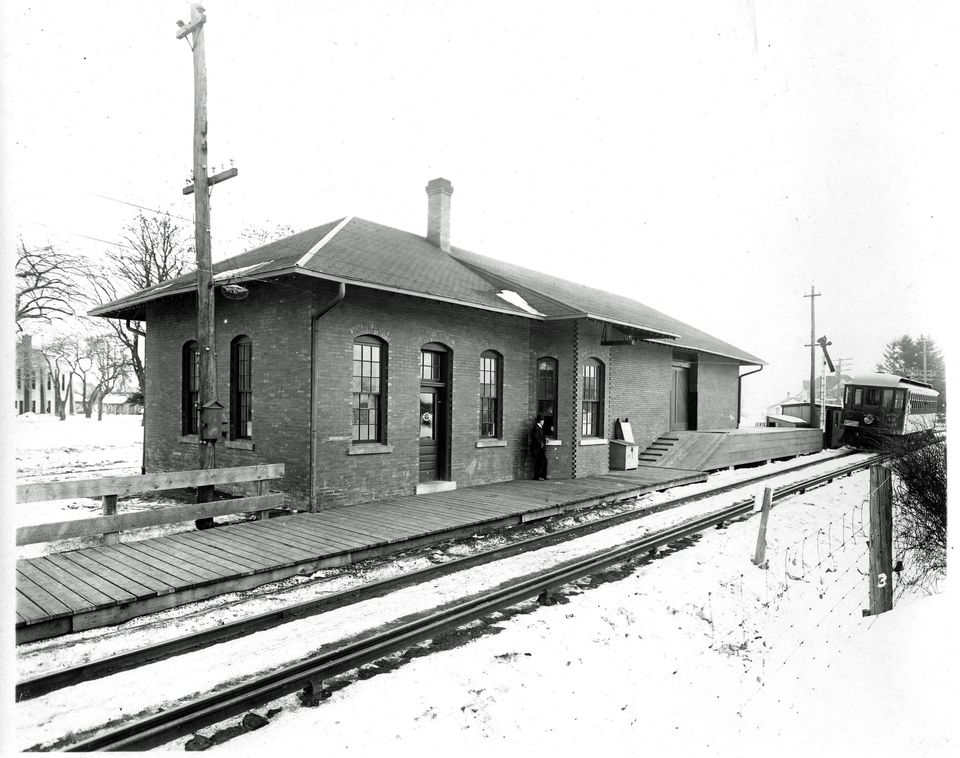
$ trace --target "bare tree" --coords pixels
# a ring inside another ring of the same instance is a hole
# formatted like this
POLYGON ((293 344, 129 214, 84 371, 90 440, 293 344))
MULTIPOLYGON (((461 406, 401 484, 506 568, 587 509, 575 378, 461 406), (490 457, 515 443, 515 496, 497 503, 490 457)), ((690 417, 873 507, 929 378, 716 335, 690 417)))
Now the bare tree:
MULTIPOLYGON (((192 254, 192 249, 183 241, 183 231, 169 215, 161 214, 147 217, 141 212, 132 223, 125 228, 122 237, 126 243, 124 247, 106 252, 107 263, 102 269, 89 271, 87 278, 91 285, 92 299, 98 304, 105 304, 124 296, 182 275, 192 254)), ((109 324, 118 340, 123 344, 129 356, 129 365, 136 377, 140 394, 145 391, 145 370, 141 349, 141 340, 146 334, 146 324, 133 320, 122 321, 110 319, 109 324)))
POLYGON ((73 302, 81 297, 76 282, 80 268, 73 257, 60 252, 51 245, 29 250, 21 237, 19 244, 15 271, 16 281, 16 321, 18 331, 22 331, 26 321, 35 320, 50 324, 54 320, 75 315, 73 302))
MULTIPOLYGON (((65 421, 66 407, 73 395, 73 382, 74 376, 89 375, 93 363, 85 355, 83 335, 73 332, 62 332, 45 342, 42 351, 49 366, 56 371, 57 376, 67 377, 65 398, 60 399, 60 383, 57 384, 57 398, 60 405, 60 419, 65 421)), ((84 378, 84 397, 86 394, 86 378, 84 378)))
POLYGON ((93 405, 96 404, 98 414, 97 421, 102 420, 104 398, 115 390, 129 375, 131 364, 128 353, 123 343, 112 333, 102 333, 89 336, 85 340, 85 348, 91 360, 95 383, 91 392, 89 402, 84 405, 85 414, 90 418, 93 405))
POLYGON ((64 421, 66 417, 67 397, 66 391, 68 386, 68 383, 72 390, 72 376, 69 383, 67 381, 68 372, 64 370, 65 368, 60 357, 47 349, 42 349, 42 353, 50 371, 53 379, 54 398, 54 409, 60 420, 64 421))

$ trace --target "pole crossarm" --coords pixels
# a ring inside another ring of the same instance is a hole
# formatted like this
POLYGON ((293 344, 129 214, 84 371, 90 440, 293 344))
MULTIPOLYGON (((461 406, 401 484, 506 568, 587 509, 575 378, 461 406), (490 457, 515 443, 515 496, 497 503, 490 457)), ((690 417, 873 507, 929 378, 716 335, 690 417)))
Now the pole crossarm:
MULTIPOLYGON (((207 186, 209 187, 234 177, 238 175, 238 168, 230 168, 215 175, 207 177, 207 186)), ((186 195, 192 194, 195 190, 195 184, 191 184, 183 188, 182 193, 186 195)))
POLYGON ((205 16, 201 11, 199 18, 192 20, 188 25, 181 21, 177 22, 179 29, 176 35, 176 39, 182 39, 188 35, 200 29, 204 24, 206 20, 205 16))

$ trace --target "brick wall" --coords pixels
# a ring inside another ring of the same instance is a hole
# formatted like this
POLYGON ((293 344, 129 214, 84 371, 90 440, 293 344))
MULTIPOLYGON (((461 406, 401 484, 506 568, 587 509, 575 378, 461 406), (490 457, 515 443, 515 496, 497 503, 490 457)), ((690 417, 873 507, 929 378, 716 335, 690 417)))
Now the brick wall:
POLYGON ((609 470, 609 450, 607 444, 583 444, 583 438, 581 434, 582 386, 582 372, 585 362, 591 358, 599 360, 603 365, 604 382, 603 405, 604 421, 601 428, 605 430, 604 439, 612 437, 613 417, 610 410, 610 393, 611 369, 610 348, 601 345, 602 324, 593 321, 580 320, 576 321, 575 340, 576 370, 574 387, 572 416, 574 421, 574 427, 576 447, 573 452, 575 478, 605 473, 609 470))
POLYGON ((447 389, 450 435, 448 439, 450 476, 461 487, 530 476, 531 463, 528 459, 527 434, 533 420, 530 408, 530 329, 526 319, 396 294, 349 288, 346 299, 321 319, 317 336, 318 364, 315 451, 318 503, 327 506, 413 493, 419 478, 420 385, 419 360, 422 345, 437 342, 447 347, 452 369, 447 389), (351 381, 353 340, 360 335, 373 335, 386 342, 388 366, 386 440, 391 452, 358 455, 347 453, 359 449, 351 443, 352 404, 351 381), (478 447, 480 410, 479 389, 480 353, 490 349, 502 355, 502 447, 478 447))
MULTIPOLYGON (((218 442, 217 465, 229 466, 263 462, 285 462, 287 476, 282 486, 294 505, 323 508, 414 493, 419 477, 419 354, 424 343, 441 343, 447 347, 453 362, 448 389, 450 402, 449 477, 461 487, 532 476, 529 434, 536 412, 536 359, 549 356, 558 360, 558 445, 548 447, 549 474, 554 478, 581 477, 608 471, 608 445, 581 445, 581 380, 584 361, 593 357, 604 363, 604 438, 613 437, 613 419, 629 417, 641 448, 668 428, 671 347, 651 343, 611 347, 601 345, 602 325, 593 321, 541 322, 408 296, 348 286, 345 300, 324 315, 311 335, 312 316, 335 298, 337 285, 314 279, 288 277, 275 281, 251 283, 246 301, 230 301, 217 294, 217 349, 219 400, 229 408, 229 345, 234 336, 247 335, 253 342, 253 444, 218 442), (352 345, 360 335, 375 335, 386 344, 387 377, 385 438, 381 447, 352 444, 352 345), (495 350, 503 357, 502 446, 479 446, 479 360, 484 350, 495 350), (311 455, 316 476, 311 482, 311 455)), ((197 440, 181 436, 181 357, 183 344, 195 338, 194 295, 166 299, 147 306, 146 466, 148 472, 195 468, 198 461, 197 440)), ((737 364, 705 355, 700 360, 698 428, 735 427, 737 364)))
MULTIPOLYGON (((216 465, 236 466, 262 462, 287 464, 283 490, 297 500, 303 500, 309 493, 308 456, 303 453, 309 449, 310 346, 310 313, 314 306, 313 299, 287 281, 251 283, 246 301, 228 301, 218 293, 216 302, 218 386, 219 401, 229 409, 230 343, 235 336, 246 335, 252 339, 253 398, 252 403, 253 436, 251 449, 234 448, 229 441, 216 443, 216 465)), ((146 342, 146 470, 150 472, 196 468, 198 464, 197 439, 181 437, 181 360, 183 344, 195 338, 195 295, 165 299, 147 306, 148 338, 146 342)))
MULTIPOLYGON (((614 346, 611 350, 610 411, 613 418, 629 418, 636 443, 641 451, 662 434, 669 430, 670 417, 669 406, 672 377, 672 347, 653 343, 641 343, 634 346, 614 346)), ((611 435, 615 432, 611 423, 611 435)))

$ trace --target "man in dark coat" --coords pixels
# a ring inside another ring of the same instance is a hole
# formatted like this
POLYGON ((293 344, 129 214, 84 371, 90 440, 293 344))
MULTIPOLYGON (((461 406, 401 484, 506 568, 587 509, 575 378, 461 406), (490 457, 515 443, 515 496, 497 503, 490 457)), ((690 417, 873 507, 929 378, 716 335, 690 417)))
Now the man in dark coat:
POLYGON ((532 431, 532 442, 534 454, 534 479, 539 480, 547 480, 546 435, 544 428, 544 421, 543 417, 538 417, 532 431))

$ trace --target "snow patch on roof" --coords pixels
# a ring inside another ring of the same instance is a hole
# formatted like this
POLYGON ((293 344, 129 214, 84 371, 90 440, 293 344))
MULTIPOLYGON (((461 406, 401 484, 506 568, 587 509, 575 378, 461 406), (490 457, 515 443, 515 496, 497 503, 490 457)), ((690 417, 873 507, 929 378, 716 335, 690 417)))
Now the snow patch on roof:
POLYGON ((212 280, 216 282, 234 278, 245 273, 249 273, 253 270, 267 265, 273 262, 273 260, 269 260, 246 266, 226 270, 216 273, 212 280))
POLYGON ((517 292, 510 290, 502 290, 496 294, 498 297, 511 304, 518 307, 531 314, 540 316, 544 315, 535 309, 517 292))

